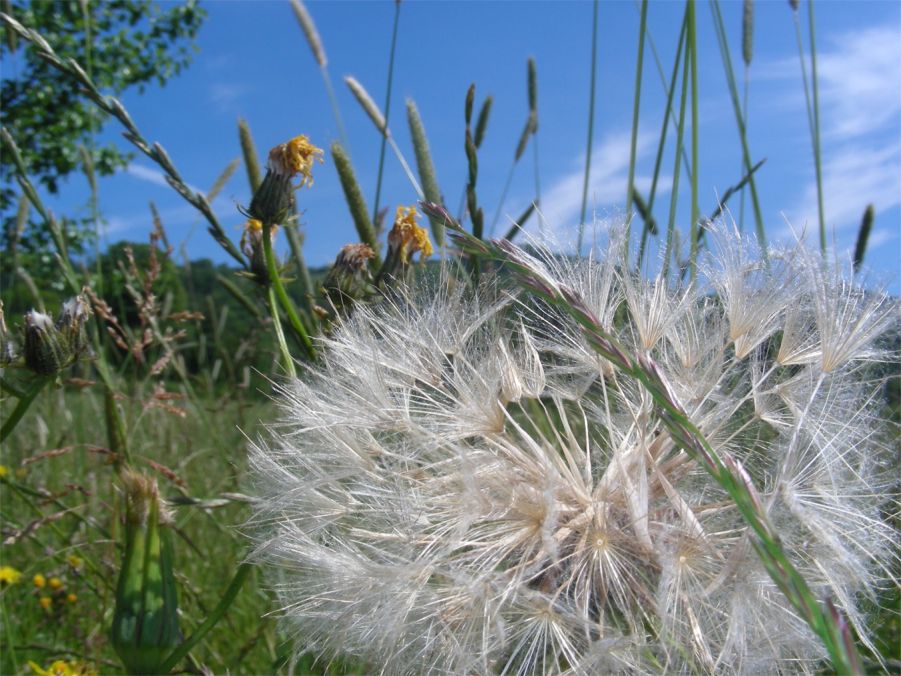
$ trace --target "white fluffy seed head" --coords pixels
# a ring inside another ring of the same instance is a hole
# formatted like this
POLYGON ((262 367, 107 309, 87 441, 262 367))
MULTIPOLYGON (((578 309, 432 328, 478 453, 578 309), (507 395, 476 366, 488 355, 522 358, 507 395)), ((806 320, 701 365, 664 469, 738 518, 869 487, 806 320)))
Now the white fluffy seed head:
MULTIPOLYGON (((766 573, 754 552, 745 522, 726 494, 671 439, 643 388, 599 359, 564 315, 498 284, 473 291, 445 284, 399 294, 373 307, 361 307, 323 344, 323 361, 283 389, 281 418, 251 450, 252 474, 261 500, 250 528, 256 541, 255 558, 279 570, 272 578, 287 623, 297 635, 299 650, 356 657, 387 673, 530 673, 689 672, 726 673, 814 669, 824 650, 766 573)), ((618 340, 656 364, 678 402, 716 450, 736 458, 749 475, 790 556, 817 595, 833 597, 866 641, 866 617, 857 609, 858 598, 876 593, 897 557, 893 531, 879 516, 894 499, 882 468, 890 449, 879 433, 873 341, 888 327, 897 327, 897 306, 884 295, 864 294, 844 279, 824 284, 822 263, 800 251, 772 254, 767 268, 739 236, 716 231, 717 257, 705 269, 706 284, 687 289, 624 278, 618 255, 574 261, 539 252, 536 259, 548 284, 575 289, 618 340), (838 318, 854 317, 849 329, 838 318)))

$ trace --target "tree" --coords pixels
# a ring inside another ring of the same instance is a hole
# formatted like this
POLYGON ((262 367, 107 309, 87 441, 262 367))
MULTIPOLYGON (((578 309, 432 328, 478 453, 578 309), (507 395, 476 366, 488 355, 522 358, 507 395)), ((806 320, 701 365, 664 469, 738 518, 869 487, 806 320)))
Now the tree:
MULTIPOLYGON (((81 63, 101 89, 117 96, 131 88, 140 92, 150 84, 162 85, 189 64, 196 35, 206 13, 192 0, 163 8, 150 0, 57 0, 53 2, 0 0, 0 7, 27 27, 39 31, 62 58, 71 57, 81 63)), ((89 162, 97 175, 109 175, 127 163, 130 156, 111 144, 95 148, 92 140, 107 118, 82 96, 77 84, 38 57, 33 46, 17 41, 15 35, 6 28, 0 44, 0 56, 4 64, 0 101, 0 120, 20 146, 31 179, 51 193, 57 193, 61 180, 89 162)), ((17 191, 11 157, 0 157, 0 211, 3 215, 3 250, 22 254, 46 252, 48 237, 41 224, 35 223, 17 233, 15 210, 17 191)), ((87 232, 84 222, 68 220, 66 227, 71 252, 82 250, 87 232)))

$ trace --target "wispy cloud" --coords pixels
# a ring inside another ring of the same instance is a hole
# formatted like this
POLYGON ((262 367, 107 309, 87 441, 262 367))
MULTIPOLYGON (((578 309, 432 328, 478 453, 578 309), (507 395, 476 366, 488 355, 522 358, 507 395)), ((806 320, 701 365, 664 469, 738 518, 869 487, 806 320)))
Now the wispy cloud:
POLYGON ((211 84, 209 88, 209 98, 212 104, 214 104, 220 112, 227 112, 231 110, 234 103, 247 93, 248 87, 242 84, 221 82, 211 84))
MULTIPOLYGON (((841 248, 853 245, 853 235, 867 204, 873 203, 878 214, 901 205, 901 53, 901 26, 879 27, 842 33, 830 42, 830 47, 818 55, 818 73, 820 85, 821 133, 823 148, 824 205, 827 228, 836 232, 841 248)), ((787 214, 792 223, 810 229, 818 220, 816 184, 811 180, 800 192, 799 200, 787 214)))
MULTIPOLYGON (((622 208, 625 202, 630 152, 631 131, 625 130, 609 134, 592 149, 592 164, 589 184, 586 220, 591 222, 593 211, 603 209, 622 208)), ((543 221, 558 239, 569 240, 578 229, 582 199, 585 159, 584 155, 573 162, 571 170, 556 179, 542 196, 542 207, 543 221)), ((648 132, 639 132, 636 155, 640 158, 647 156, 655 147, 655 135, 648 132)), ((638 189, 645 193, 649 190, 652 176, 636 174, 635 183, 638 189)), ((668 191, 671 184, 670 177, 661 175, 658 180, 658 197, 668 191)), ((535 229, 537 220, 533 219, 531 229, 535 229)))
MULTIPOLYGON (((125 169, 125 173, 133 177, 145 182, 164 187, 168 190, 173 190, 166 181, 164 172, 157 168, 134 163, 130 163, 125 169)), ((203 194, 206 192, 189 184, 188 187, 193 191, 203 194)))

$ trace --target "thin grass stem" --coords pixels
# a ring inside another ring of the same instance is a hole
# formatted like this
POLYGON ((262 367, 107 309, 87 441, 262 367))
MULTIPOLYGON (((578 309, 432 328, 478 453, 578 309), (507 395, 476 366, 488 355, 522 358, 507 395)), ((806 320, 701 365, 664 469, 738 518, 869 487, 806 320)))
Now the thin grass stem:
POLYGON ((582 250, 590 175, 592 151, 595 108, 596 76, 598 17, 599 0, 594 0, 593 5, 591 58, 590 79, 588 125, 586 149, 586 160, 583 181, 583 186, 578 235, 577 240, 577 253, 582 250))
POLYGON ((809 0, 807 4, 808 10, 810 41, 811 67, 811 77, 813 98, 812 115, 813 125, 812 130, 817 190, 817 196, 820 246, 822 254, 826 255, 827 245, 824 205, 820 133, 820 124, 818 86, 817 59, 815 36, 814 0, 809 0))
POLYGON ((628 251, 631 228, 631 219, 637 151, 638 129, 643 68, 643 59, 645 38, 647 23, 647 16, 648 0, 642 0, 641 6, 638 47, 634 91, 629 164, 627 184, 626 207, 627 218, 629 223, 624 244, 626 248, 626 259, 628 262, 628 251))
POLYGON ((689 11, 688 16, 687 41, 688 48, 687 53, 690 57, 691 77, 691 155, 692 161, 690 227, 690 250, 688 263, 692 282, 696 277, 697 271, 698 237, 700 213, 699 204, 699 178, 698 174, 699 134, 697 55, 697 37, 696 0, 688 0, 689 11))
MULTIPOLYGON (((666 245, 662 269, 663 279, 667 277, 671 258, 673 254, 676 211, 677 207, 681 165, 680 157, 683 146, 686 105, 688 94, 687 90, 689 78, 689 62, 690 58, 687 47, 683 54, 682 83, 680 102, 680 110, 677 125, 677 132, 674 167, 667 227, 666 245)), ((686 8, 686 35, 688 13, 686 8)))
MULTIPOLYGON (((387 129, 390 111, 395 55, 401 3, 396 1, 393 25, 389 61, 384 111, 385 129, 387 129)), ((377 223, 383 174, 387 137, 386 130, 382 130, 374 203, 372 218, 373 223, 377 223)))

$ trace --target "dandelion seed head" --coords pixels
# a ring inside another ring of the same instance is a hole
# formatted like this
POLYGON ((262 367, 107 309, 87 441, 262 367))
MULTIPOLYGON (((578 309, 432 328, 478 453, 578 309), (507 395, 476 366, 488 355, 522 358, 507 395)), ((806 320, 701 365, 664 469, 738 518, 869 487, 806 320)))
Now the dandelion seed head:
MULTIPOLYGON (((669 433, 646 389, 598 356, 566 315, 496 279, 472 290, 445 277, 436 285, 402 289, 376 305, 359 305, 323 343, 322 361, 283 388, 281 416, 251 452, 252 474, 260 500, 249 529, 256 541, 255 559, 281 571, 272 578, 285 622, 297 636, 299 650, 356 657, 389 673, 498 673, 502 674, 691 671, 710 673, 813 670, 826 655, 818 640, 785 599, 756 556, 746 523, 730 498, 669 433)), ((890 449, 878 432, 878 378, 868 374, 878 337, 898 316, 888 297, 835 291, 819 300, 816 270, 800 250, 771 255, 769 268, 739 235, 724 228, 710 231, 718 252, 695 287, 629 277, 614 239, 607 254, 576 261, 537 249, 514 257, 549 289, 568 290, 631 353, 663 380, 667 395, 750 486, 815 595, 832 597, 865 641, 867 618, 858 600, 875 594, 898 555, 894 532, 880 516, 895 489, 882 468, 890 449), (796 313, 789 306, 785 283, 805 300, 796 313), (859 329, 839 329, 834 317, 857 316, 859 329), (800 327, 816 327, 816 337, 791 334, 800 327)))

